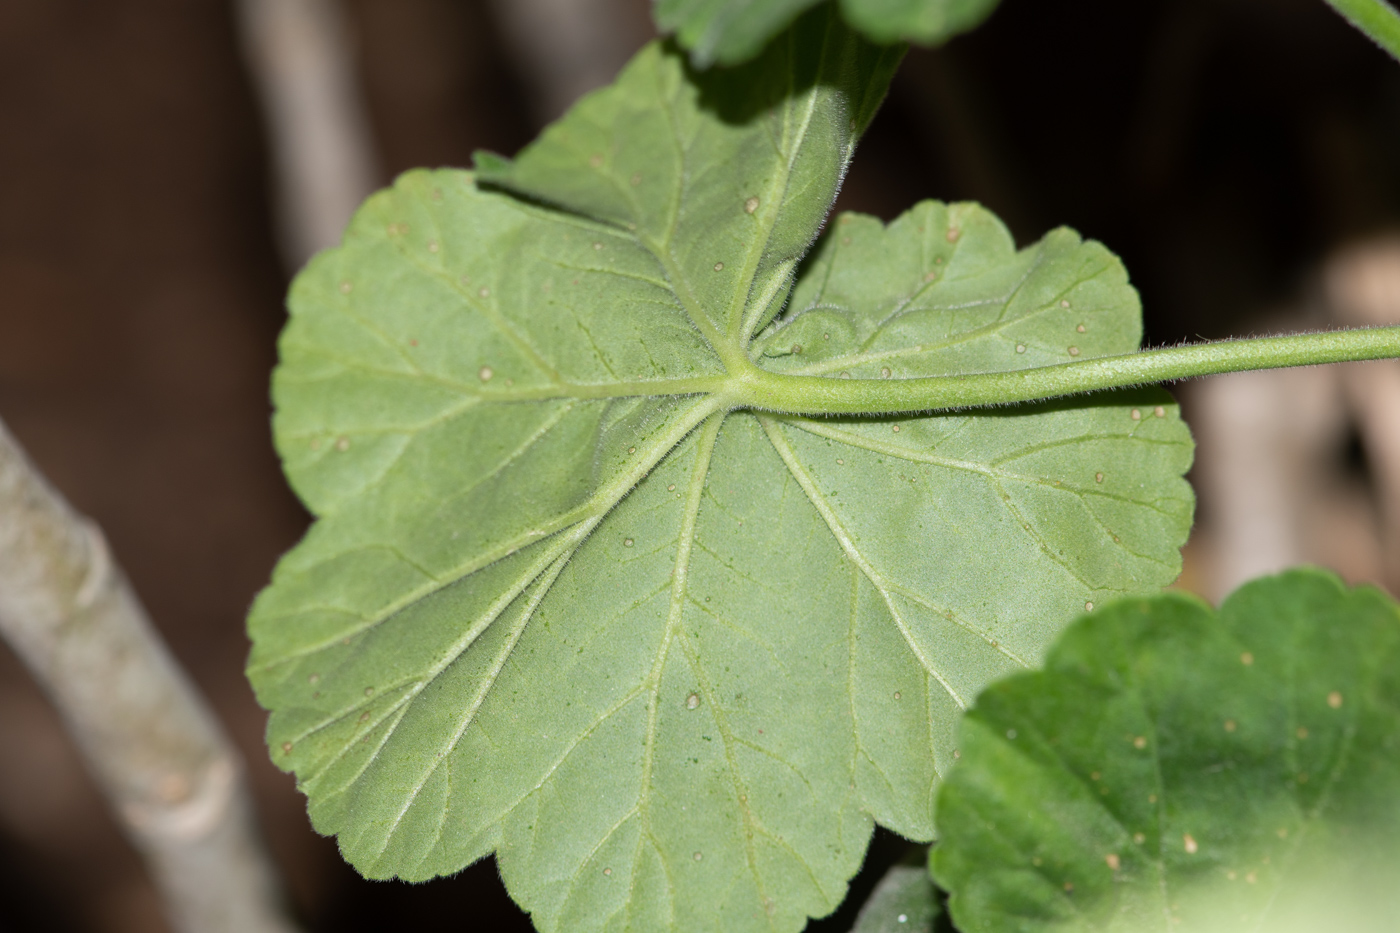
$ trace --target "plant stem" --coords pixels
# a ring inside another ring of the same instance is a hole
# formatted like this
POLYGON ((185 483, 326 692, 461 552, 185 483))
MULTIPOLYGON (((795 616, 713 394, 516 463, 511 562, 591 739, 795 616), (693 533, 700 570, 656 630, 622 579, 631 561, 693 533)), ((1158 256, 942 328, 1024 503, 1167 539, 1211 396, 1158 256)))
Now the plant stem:
POLYGON ((100 530, 74 512, 40 476, 0 422, 0 632, 33 673, 60 712, 127 835, 146 858, 175 929, 184 933, 296 933, 284 909, 277 875, 258 838, 238 754, 212 714, 161 641, 119 568, 113 563, 100 530))
POLYGON ((1400 325, 1264 338, 1232 340, 1154 350, 1024 370, 904 379, 838 379, 826 377, 782 375, 754 368, 735 377, 735 388, 730 390, 729 405, 795 414, 882 414, 953 409, 1047 399, 1066 395, 1231 372, 1400 357, 1400 325))
POLYGON ((1400 12, 1383 0, 1325 0, 1331 6, 1354 26, 1392 56, 1400 61, 1400 12))

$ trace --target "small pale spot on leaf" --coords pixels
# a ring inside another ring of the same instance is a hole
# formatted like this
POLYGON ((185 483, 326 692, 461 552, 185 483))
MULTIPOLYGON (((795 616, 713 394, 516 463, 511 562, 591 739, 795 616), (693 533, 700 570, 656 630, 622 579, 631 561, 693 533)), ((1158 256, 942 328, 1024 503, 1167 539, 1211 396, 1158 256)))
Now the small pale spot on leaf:
POLYGON ((723 270, 724 266, 723 262, 716 262, 713 267, 714 271, 718 272, 723 270))
POLYGON ((1254 655, 1250 652, 1243 652, 1240 657, 1241 663, 1246 666, 1251 666, 1254 662, 1254 655))
POLYGON ((1080 353, 1079 347, 1075 346, 1068 346, 1068 354, 1073 357, 1077 357, 1080 353))
POLYGON ((612 872, 612 868, 605 868, 602 873, 606 876, 611 876, 612 872))
POLYGON ((1341 692, 1334 691, 1328 694, 1327 701, 1328 705, 1333 709, 1340 709, 1342 706, 1344 701, 1341 692))
POLYGON ((1231 733, 1235 732, 1237 728, 1236 720, 1230 719, 1224 722, 1224 727, 1225 731, 1231 733))
POLYGON ((335 444, 336 450, 343 452, 349 449, 350 443, 349 439, 342 436, 336 440, 335 444))
POLYGON ((439 252, 440 246, 437 240, 430 240, 427 245, 428 252, 435 254, 439 252))
POLYGON ((1147 739, 1143 736, 1136 736, 1133 741, 1134 748, 1141 750, 1147 748, 1147 739))
POLYGON ((1095 483, 1102 483, 1104 480, 1104 473, 1100 472, 1096 472, 1095 477, 1095 483))
POLYGON ((1111 853, 1105 856, 1105 861, 1110 870, 1116 872, 1120 870, 1121 864, 1119 855, 1115 853, 1111 853))
POLYGON ((947 241, 951 243, 955 242, 959 239, 961 232, 957 227, 951 227, 947 232, 946 237, 947 241))
POLYGON ((478 293, 480 297, 484 298, 489 297, 490 293, 490 289, 487 287, 481 287, 478 293))
POLYGON ((892 371, 887 366, 886 368, 882 368, 881 373, 882 378, 890 378, 892 375, 892 371))
POLYGON ((698 862, 702 860, 702 852, 696 851, 693 856, 694 860, 698 862))
POLYGON ((902 699, 902 691, 895 691, 893 695, 895 700, 899 700, 902 699))
POLYGON ((374 692, 374 688, 372 686, 364 688, 364 696, 368 697, 372 696, 374 692))
POLYGON ((1059 303, 1062 309, 1068 309, 1072 306, 1068 300, 1063 300, 1059 303))
POLYGON ((1198 843, 1191 834, 1188 833, 1183 835, 1183 843, 1184 849, 1187 854, 1196 854, 1198 851, 1198 843))
POLYGON ((1255 884, 1257 881, 1257 876, 1255 872, 1251 871, 1246 874, 1245 879, 1247 883, 1251 884, 1255 884))
POLYGON ((359 722, 363 723, 368 721, 370 718, 370 711, 364 711, 359 718, 359 722))
POLYGON ((604 247, 601 242, 594 242, 593 247, 595 251, 601 251, 604 247))
POLYGON ((634 539, 629 537, 624 539, 623 543, 624 547, 629 547, 629 548, 634 546, 634 539))
POLYGON ((1140 845, 1144 844, 1146 839, 1145 834, 1138 832, 1134 834, 1133 839, 1134 843, 1140 845))
POLYGON ((1018 344, 1015 349, 1018 354, 1022 354, 1026 352, 1027 347, 1023 344, 1018 344))
POLYGON ((603 162, 603 156, 600 154, 592 154, 589 159, 589 164, 594 168, 602 167, 603 162))
POLYGON ((484 365, 479 370, 478 375, 481 382, 488 382, 494 377, 494 370, 488 365, 484 365))
POLYGON ((350 294, 353 289, 352 283, 348 281, 342 281, 339 286, 340 292, 344 294, 350 294))
POLYGON ((1157 406, 1154 410, 1154 416, 1158 418, 1164 418, 1166 413, 1165 407, 1161 406, 1157 406))
POLYGON ((1137 421, 1141 420, 1142 414, 1139 409, 1133 409, 1130 414, 1131 420, 1137 421))
POLYGON ((1085 325, 1081 323, 1076 328, 1077 333, 1085 333, 1086 329, 1085 325))
POLYGON ((754 214, 760 203, 758 197, 754 196, 747 199, 744 204, 744 209, 747 214, 754 214))
POLYGON ((292 743, 288 742, 283 742, 281 748, 284 753, 290 753, 293 747, 292 743))
POLYGON ((1086 601, 1085 606, 1085 611, 1092 611, 1094 607, 1094 603, 1091 601, 1086 601))
POLYGON ((700 696, 696 693, 691 693, 687 696, 685 704, 687 709, 694 710, 700 705, 700 696))

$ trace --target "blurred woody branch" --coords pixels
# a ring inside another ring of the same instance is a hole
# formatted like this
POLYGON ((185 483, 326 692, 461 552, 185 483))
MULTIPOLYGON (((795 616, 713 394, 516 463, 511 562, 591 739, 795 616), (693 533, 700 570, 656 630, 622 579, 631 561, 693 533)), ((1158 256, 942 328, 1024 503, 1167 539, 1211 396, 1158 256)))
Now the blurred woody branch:
POLYGON ((189 933, 292 933, 296 928, 284 912, 276 873, 257 835, 240 758, 205 703, 164 646, 94 524, 74 512, 42 478, 0 422, 0 632, 32 672, 59 711, 130 840, 145 855, 175 929, 189 933))

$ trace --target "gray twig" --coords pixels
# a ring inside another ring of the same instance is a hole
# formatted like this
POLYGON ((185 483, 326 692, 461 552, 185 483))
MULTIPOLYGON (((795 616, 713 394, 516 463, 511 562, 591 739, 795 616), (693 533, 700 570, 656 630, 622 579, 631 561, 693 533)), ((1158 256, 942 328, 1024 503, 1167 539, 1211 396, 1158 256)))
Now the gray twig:
POLYGON ((317 251, 336 244, 356 207, 376 188, 381 178, 368 116, 358 85, 345 17, 337 0, 239 0, 238 7, 245 56, 260 98, 274 163, 277 189, 276 209, 280 243, 288 269, 297 269, 317 251))
POLYGON ((296 928, 283 909, 277 877, 256 833, 239 757, 208 708, 160 640, 94 524, 79 515, 44 481, 0 422, 0 633, 16 650, 62 714, 87 763, 131 839, 146 858, 176 929, 190 933, 292 933, 296 928))

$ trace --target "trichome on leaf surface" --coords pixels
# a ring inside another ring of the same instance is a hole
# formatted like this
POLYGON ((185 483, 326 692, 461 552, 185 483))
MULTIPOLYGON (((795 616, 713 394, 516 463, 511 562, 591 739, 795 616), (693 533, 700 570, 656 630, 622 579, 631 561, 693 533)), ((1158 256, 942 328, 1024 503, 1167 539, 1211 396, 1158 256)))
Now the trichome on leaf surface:
POLYGON ((340 247, 319 255, 295 281, 274 385, 276 442, 293 486, 318 519, 252 608, 250 678, 271 716, 267 737, 276 764, 295 771, 317 829, 337 835, 346 858, 370 877, 433 878, 495 853, 508 889, 541 930, 795 930, 841 903, 877 822, 915 841, 933 839, 934 796, 953 759, 961 713, 992 680, 1038 662, 1063 626, 1097 603, 1171 583, 1192 518, 1191 439, 1167 393, 1151 388, 993 408, 913 412, 899 392, 919 379, 1022 371, 1135 353, 1141 338, 1140 302, 1117 258, 1063 228, 1019 252, 999 220, 977 205, 923 202, 889 225, 858 214, 826 219, 857 140, 881 101, 901 51, 871 44, 824 3, 739 68, 696 71, 673 41, 649 44, 612 85, 587 97, 513 161, 482 155, 475 171, 411 171, 362 207, 340 247), (842 386, 893 401, 854 414, 842 386), (793 385, 831 390, 791 402, 793 385))

